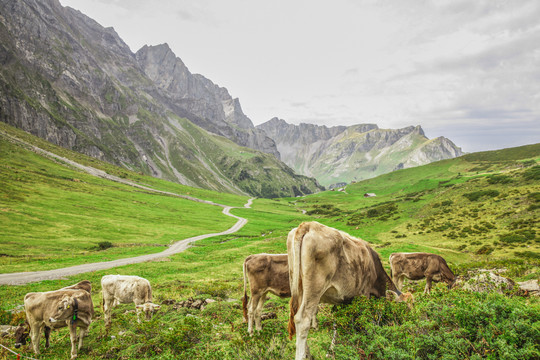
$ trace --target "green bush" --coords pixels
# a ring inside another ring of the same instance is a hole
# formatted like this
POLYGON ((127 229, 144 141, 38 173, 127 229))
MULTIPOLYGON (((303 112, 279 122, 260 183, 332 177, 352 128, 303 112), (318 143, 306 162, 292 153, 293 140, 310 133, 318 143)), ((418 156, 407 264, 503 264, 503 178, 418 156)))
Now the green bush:
POLYGON ((513 181, 511 177, 506 175, 492 175, 488 177, 487 180, 489 184, 507 184, 512 182, 513 181))
POLYGON ((536 165, 528 169, 523 173, 523 177, 527 180, 540 180, 540 165, 536 165))
POLYGON ((495 190, 482 190, 469 193, 463 194, 463 196, 467 198, 470 201, 477 201, 484 197, 495 197, 500 195, 499 191, 495 190))
POLYGON ((111 242, 107 241, 100 241, 102 242, 98 242, 97 249, 98 250, 100 251, 105 250, 114 246, 111 242))
POLYGON ((358 358, 363 359, 466 359, 537 359, 540 355, 540 345, 538 341, 540 334, 540 307, 538 301, 528 304, 517 299, 498 294, 475 293, 434 287, 430 296, 418 295, 413 310, 409 310, 405 305, 384 299, 355 299, 351 305, 338 308, 335 314, 338 335, 334 354, 336 359, 358 358))

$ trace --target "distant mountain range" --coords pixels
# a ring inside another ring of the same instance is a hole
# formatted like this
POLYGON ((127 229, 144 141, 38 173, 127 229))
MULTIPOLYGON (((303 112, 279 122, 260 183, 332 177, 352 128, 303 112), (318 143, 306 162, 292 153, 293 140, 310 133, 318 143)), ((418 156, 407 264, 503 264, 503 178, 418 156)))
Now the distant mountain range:
POLYGON ((275 141, 282 160, 289 166, 299 173, 316 178, 323 185, 332 187, 336 183, 348 183, 373 177, 399 169, 417 166, 444 159, 452 158, 463 155, 461 149, 444 137, 428 139, 420 126, 412 126, 401 129, 380 129, 374 124, 368 124, 328 127, 309 124, 293 125, 274 117, 270 121, 257 126, 275 141))
POLYGON ((298 196, 322 190, 321 185, 363 179, 394 170, 460 155, 462 151, 444 137, 428 141, 419 126, 396 130, 383 130, 374 125, 365 125, 330 127, 302 124, 296 127, 276 118, 256 127, 242 111, 239 100, 204 76, 192 73, 167 45, 145 46, 134 54, 112 28, 105 28, 80 12, 60 4, 58 0, 5 0, 0 3, 0 120, 61 146, 140 172, 187 185, 227 192, 265 197, 298 196))

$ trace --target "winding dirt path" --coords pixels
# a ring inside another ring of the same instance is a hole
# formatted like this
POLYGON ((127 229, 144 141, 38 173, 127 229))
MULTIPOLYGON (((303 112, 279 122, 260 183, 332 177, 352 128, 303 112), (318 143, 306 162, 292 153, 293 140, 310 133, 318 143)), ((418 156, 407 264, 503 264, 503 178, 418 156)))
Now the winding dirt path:
MULTIPOLYGON (((11 137, 14 140, 32 148, 33 151, 37 152, 49 157, 59 160, 88 173, 92 175, 104 178, 149 191, 213 205, 223 207, 223 214, 236 218, 238 221, 230 228, 222 232, 201 235, 178 241, 173 244, 165 250, 159 253, 143 255, 135 257, 119 259, 110 261, 78 265, 64 268, 42 271, 12 273, 4 274, 0 274, 0 285, 18 285, 45 280, 52 280, 78 274, 121 266, 153 260, 182 252, 187 249, 192 242, 216 236, 224 235, 233 233, 239 230, 247 223, 247 219, 232 215, 230 211, 233 207, 196 198, 185 195, 162 191, 150 188, 109 174, 101 170, 80 164, 66 158, 57 155, 39 148, 15 138, 11 137)), ((250 208, 253 198, 250 198, 244 206, 246 208, 250 208)))

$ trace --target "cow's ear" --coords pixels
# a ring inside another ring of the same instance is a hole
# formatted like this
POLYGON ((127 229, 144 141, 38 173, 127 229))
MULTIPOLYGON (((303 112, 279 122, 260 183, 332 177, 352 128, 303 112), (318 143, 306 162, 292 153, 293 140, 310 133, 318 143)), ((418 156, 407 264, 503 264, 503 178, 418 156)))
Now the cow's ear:
POLYGON ((137 310, 138 309, 140 309, 144 308, 144 305, 136 305, 137 310))
POLYGON ((389 300, 396 300, 396 302, 399 298, 399 295, 395 292, 391 290, 386 290, 386 298, 389 300))

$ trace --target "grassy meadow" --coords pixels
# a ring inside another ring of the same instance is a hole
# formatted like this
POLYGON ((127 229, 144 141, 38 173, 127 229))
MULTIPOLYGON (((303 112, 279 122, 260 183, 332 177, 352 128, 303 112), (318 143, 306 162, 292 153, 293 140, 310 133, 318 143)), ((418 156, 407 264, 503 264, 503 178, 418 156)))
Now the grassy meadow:
MULTIPOLYGON (((281 359, 294 357, 294 343, 287 336, 288 300, 270 296, 263 312, 274 312, 277 317, 263 322, 263 332, 250 337, 242 320, 241 299, 243 292, 242 265, 245 256, 256 253, 285 253, 287 232, 301 222, 315 220, 371 242, 388 270, 388 254, 399 251, 427 251, 443 255, 456 274, 465 275, 468 270, 480 268, 507 269, 503 274, 517 281, 539 278, 540 149, 538 145, 503 151, 473 154, 412 169, 402 170, 347 186, 343 191, 327 191, 305 197, 255 200, 250 210, 243 207, 248 198, 182 186, 136 174, 53 146, 0 124, 0 273, 48 269, 160 251, 172 242, 200 234, 226 230, 237 221, 222 214, 220 207, 145 191, 88 175, 42 156, 13 140, 12 135, 61 155, 162 191, 188 195, 236 207, 230 212, 249 221, 238 233, 200 240, 183 253, 154 261, 77 275, 69 278, 15 286, 0 286, 0 324, 17 324, 25 318, 19 311, 27 292, 53 290, 86 279, 92 281, 95 318, 78 358, 83 359, 281 359), (136 323, 132 305, 120 305, 113 310, 112 330, 106 333, 101 309, 100 278, 108 273, 144 276, 152 283, 155 303, 208 298, 216 300, 201 310, 164 305, 150 322, 136 323), (364 193, 374 193, 378 196, 364 199, 364 193)), ((349 359, 535 359, 540 357, 540 300, 514 291, 503 293, 471 293, 435 285, 431 295, 422 294, 424 282, 405 282, 405 288, 415 293, 416 303, 413 309, 382 299, 357 299, 351 306, 319 306, 320 329, 310 331, 309 342, 314 358, 349 359), (329 349, 336 326, 336 346, 329 349)), ((45 349, 42 341, 40 359, 69 358, 69 333, 64 329, 51 333, 51 348, 45 349)), ((0 343, 13 349, 13 338, 3 337, 0 343)), ((20 353, 33 357, 30 347, 23 347, 20 353)), ((0 349, 0 358, 10 359, 14 356, 0 349)))

